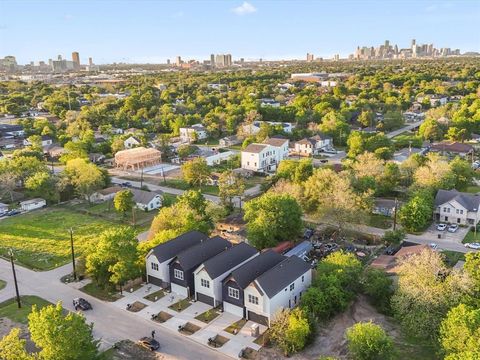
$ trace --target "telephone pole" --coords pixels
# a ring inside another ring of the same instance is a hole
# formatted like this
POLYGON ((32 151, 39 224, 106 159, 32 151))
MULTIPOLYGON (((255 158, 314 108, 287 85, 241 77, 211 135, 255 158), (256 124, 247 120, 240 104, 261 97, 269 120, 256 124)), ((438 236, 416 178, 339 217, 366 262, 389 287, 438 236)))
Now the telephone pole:
POLYGON ((397 216, 397 206, 398 206, 397 202, 397 198, 395 198, 394 213, 394 217, 393 228, 394 232, 396 230, 397 216))
POLYGON ((73 274, 74 281, 78 280, 77 279, 76 271, 75 258, 74 251, 73 234, 73 228, 70 228, 69 233, 70 231, 70 236, 71 254, 72 258, 73 274))
POLYGON ((9 251, 9 252, 11 264, 13 275, 15 288, 16 294, 16 298, 18 306, 18 308, 21 308, 21 303, 18 286, 16 275, 15 265, 14 263, 13 252, 11 248, 9 251))

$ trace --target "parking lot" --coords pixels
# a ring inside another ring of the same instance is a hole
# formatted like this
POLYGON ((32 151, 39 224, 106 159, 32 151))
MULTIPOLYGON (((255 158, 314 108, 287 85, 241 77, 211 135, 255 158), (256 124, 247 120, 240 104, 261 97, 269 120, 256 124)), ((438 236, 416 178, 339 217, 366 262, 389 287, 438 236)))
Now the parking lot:
POLYGON ((458 243, 462 243, 462 241, 466 235, 470 228, 460 226, 456 232, 450 232, 447 230, 441 231, 437 230, 437 223, 433 223, 422 236, 423 237, 433 242, 440 239, 454 242, 458 243))

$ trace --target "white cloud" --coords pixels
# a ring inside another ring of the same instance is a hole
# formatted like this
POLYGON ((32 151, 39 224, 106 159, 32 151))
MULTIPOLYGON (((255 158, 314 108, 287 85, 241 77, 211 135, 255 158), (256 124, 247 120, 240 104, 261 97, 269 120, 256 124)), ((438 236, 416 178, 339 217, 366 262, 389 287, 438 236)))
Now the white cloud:
POLYGON ((244 1, 242 5, 239 6, 232 9, 232 11, 238 15, 244 15, 256 12, 257 10, 253 5, 245 1, 244 1))

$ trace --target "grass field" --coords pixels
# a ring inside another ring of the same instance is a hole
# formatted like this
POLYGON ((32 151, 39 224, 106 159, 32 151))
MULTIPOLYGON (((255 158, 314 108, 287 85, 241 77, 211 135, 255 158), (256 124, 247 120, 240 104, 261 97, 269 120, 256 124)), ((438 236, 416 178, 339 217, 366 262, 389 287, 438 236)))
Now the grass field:
POLYGON ((471 186, 467 186, 467 189, 466 187, 465 192, 472 193, 474 193, 475 194, 480 192, 480 186, 472 185, 471 186))
POLYGON ((32 305, 36 304, 38 308, 41 308, 50 305, 51 303, 43 299, 36 296, 21 296, 21 302, 22 308, 18 309, 17 303, 15 298, 10 299, 0 304, 0 318, 6 317, 13 321, 25 324, 28 322, 28 316, 31 311, 32 305))
POLYGON ((445 260, 448 266, 452 267, 459 261, 465 261, 465 254, 463 253, 453 251, 445 250, 441 253, 445 256, 445 260))
POLYGON ((57 207, 52 207, 0 220, 0 256, 6 256, 9 248, 13 249, 15 258, 18 263, 35 270, 48 270, 62 265, 70 261, 70 241, 69 229, 73 227, 76 254, 80 254, 87 244, 94 239, 103 231, 117 225, 100 218, 57 207))
POLYGON ((474 231, 468 231, 462 242, 462 243, 466 244, 464 243, 480 242, 480 231, 477 230, 476 237, 474 231))
POLYGON ((119 299, 123 296, 118 293, 118 291, 114 290, 106 289, 98 286, 93 282, 88 284, 81 288, 79 289, 82 291, 92 296, 105 301, 111 302, 115 301, 119 299))
POLYGON ((4 280, 0 280, 0 289, 1 291, 4 287, 5 289, 6 284, 7 284, 4 280))
MULTIPOLYGON (((167 179, 165 184, 161 183, 161 185, 165 185, 165 186, 182 190, 188 190, 192 189, 196 190, 200 188, 196 187, 192 187, 186 182, 182 179, 167 179)), ((200 187, 201 192, 207 194, 214 195, 218 195, 219 191, 218 186, 208 185, 204 185, 200 187)))

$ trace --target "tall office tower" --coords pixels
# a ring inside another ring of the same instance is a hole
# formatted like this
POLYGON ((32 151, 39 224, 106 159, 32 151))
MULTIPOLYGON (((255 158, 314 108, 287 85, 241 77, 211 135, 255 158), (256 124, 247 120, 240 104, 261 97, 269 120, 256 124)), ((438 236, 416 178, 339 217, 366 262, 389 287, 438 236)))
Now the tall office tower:
POLYGON ((48 63, 50 67, 53 67, 53 60, 52 59, 48 59, 48 63))
POLYGON ((215 65, 220 67, 224 67, 225 65, 225 56, 220 54, 217 54, 215 58, 215 65))
POLYGON ((215 65, 215 56, 216 55, 212 54, 210 56, 210 64, 213 68, 215 65))
POLYGON ((60 55, 58 55, 57 58, 58 61, 61 61, 62 60, 62 56, 60 55))
POLYGON ((412 39, 411 44, 412 49, 414 46, 416 46, 416 40, 414 39, 412 39))
POLYGON ((384 45, 385 49, 387 49, 388 50, 390 45, 389 42, 389 40, 385 40, 385 44, 384 45))
POLYGON ((167 59, 167 63, 166 61, 167 65, 170 65, 170 59, 167 59))
POLYGON ((89 61, 88 59, 89 63, 89 66, 93 66, 93 61, 92 57, 89 57, 89 61))
POLYGON ((181 66, 182 62, 181 56, 177 56, 176 59, 176 66, 181 66))
POLYGON ((231 66, 233 62, 232 61, 232 55, 230 54, 226 54, 225 57, 225 65, 227 66, 231 66))
POLYGON ((307 53, 307 62, 312 62, 314 59, 314 55, 309 53, 307 53))
POLYGON ((395 55, 398 55, 399 52, 398 47, 399 46, 395 45, 394 50, 395 55))
POLYGON ((80 62, 79 53, 77 52, 72 52, 72 60, 74 64, 74 69, 76 69, 76 70, 80 68, 80 62))

